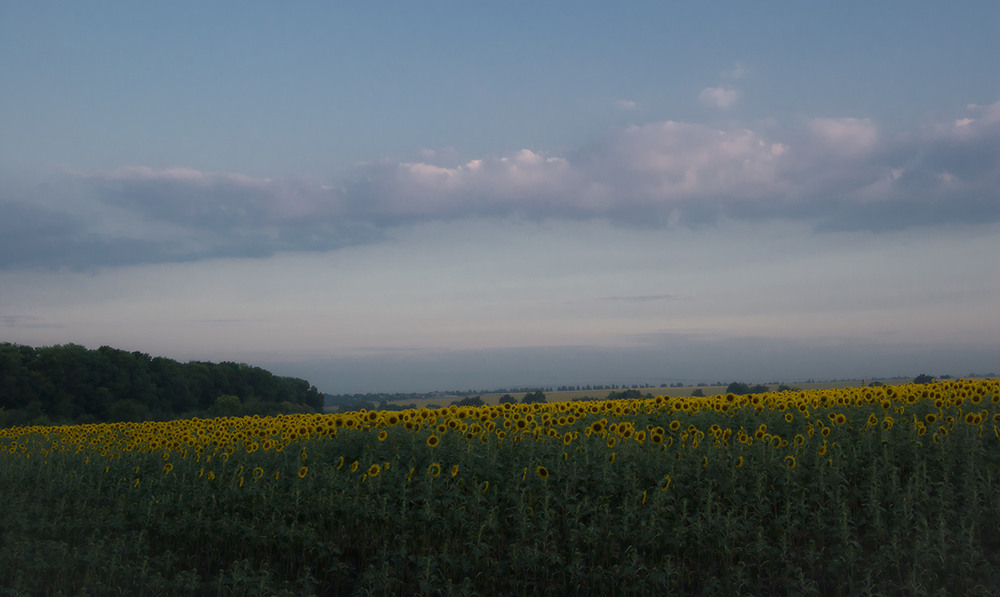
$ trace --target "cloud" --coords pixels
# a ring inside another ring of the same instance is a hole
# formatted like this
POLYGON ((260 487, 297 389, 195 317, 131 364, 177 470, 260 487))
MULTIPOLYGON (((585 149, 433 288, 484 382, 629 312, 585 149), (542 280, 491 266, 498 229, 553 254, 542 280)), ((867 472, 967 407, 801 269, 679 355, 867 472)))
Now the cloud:
POLYGON ((872 150, 875 146, 879 138, 878 131, 870 119, 844 118, 817 118, 809 121, 807 127, 810 133, 820 140, 819 146, 829 151, 845 155, 860 155, 872 150))
POLYGON ((747 73, 747 69, 742 62, 735 62, 732 68, 723 71, 722 76, 727 79, 738 80, 743 78, 747 73))
POLYGON ((267 223, 281 222, 314 217, 319 213, 335 216, 339 199, 336 190, 306 187, 293 182, 254 178, 240 174, 203 172, 187 168, 155 169, 135 166, 83 175, 83 180, 99 192, 107 202, 124 207, 153 219, 198 227, 212 228, 221 224, 258 226, 267 223))
POLYGON ((699 100, 703 105, 723 109, 727 109, 731 107, 736 103, 739 93, 735 90, 730 88, 714 87, 707 87, 700 92, 699 96, 699 100))
POLYGON ((602 300, 611 301, 642 302, 669 301, 678 300, 686 297, 684 295, 672 294, 655 294, 653 295, 617 296, 602 297, 602 300))
POLYGON ((995 222, 1000 218, 1000 104, 968 106, 947 120, 889 133, 867 117, 826 117, 799 120, 776 132, 735 126, 721 128, 676 121, 654 122, 613 130, 584 148, 560 154, 531 148, 459 161, 456 150, 422 151, 413 160, 363 163, 337 184, 325 185, 182 168, 158 169, 140 166, 66 175, 61 181, 29 189, 5 188, 0 201, 0 267, 87 267, 136 263, 185 261, 234 256, 261 257, 284 251, 326 251, 385 239, 390 228, 419 221, 488 217, 539 219, 604 219, 626 225, 662 226, 705 223, 722 218, 800 218, 824 229, 893 229, 956 222, 995 222))
POLYGON ((47 323, 34 316, 12 315, 0 315, 0 326, 8 328, 24 328, 33 329, 56 328, 62 329, 66 326, 62 324, 52 323, 47 323))
POLYGON ((638 107, 637 103, 631 100, 625 99, 619 99, 614 103, 619 109, 626 110, 634 110, 638 107))

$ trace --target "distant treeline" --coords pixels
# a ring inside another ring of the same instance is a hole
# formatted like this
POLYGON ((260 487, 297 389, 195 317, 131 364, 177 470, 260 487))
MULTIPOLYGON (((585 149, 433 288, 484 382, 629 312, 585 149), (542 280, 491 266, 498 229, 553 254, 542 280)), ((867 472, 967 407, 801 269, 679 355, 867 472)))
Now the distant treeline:
POLYGON ((95 350, 72 344, 38 348, 2 342, 0 346, 0 426, 126 421, 163 420, 186 417, 284 413, 322 411, 323 396, 305 380, 278 376, 258 367, 235 363, 181 362, 137 352, 129 352, 105 346, 95 350))

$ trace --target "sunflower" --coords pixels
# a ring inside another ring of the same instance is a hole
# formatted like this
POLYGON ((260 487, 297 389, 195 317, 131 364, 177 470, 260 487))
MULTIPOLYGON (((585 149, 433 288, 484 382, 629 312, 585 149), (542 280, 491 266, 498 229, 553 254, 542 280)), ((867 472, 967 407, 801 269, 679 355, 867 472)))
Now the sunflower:
POLYGON ((258 466, 253 469, 253 475, 255 479, 261 479, 264 474, 264 470, 263 468, 258 466))
POLYGON ((456 477, 459 471, 459 466, 460 465, 456 464, 452 466, 451 471, 451 475, 452 477, 456 477))
POLYGON ((536 471, 537 475, 542 479, 547 479, 549 476, 549 471, 543 466, 537 466, 536 471))
POLYGON ((377 477, 381 471, 381 467, 377 464, 372 464, 368 470, 366 474, 370 477, 377 477))
POLYGON ((438 477, 441 473, 441 465, 435 462, 430 465, 427 470, 429 475, 434 478, 438 477))
POLYGON ((671 475, 666 475, 664 479, 665 479, 664 484, 661 486, 660 491, 665 491, 670 487, 672 480, 670 476, 671 475))
POLYGON ((308 472, 308 468, 307 466, 303 466, 299 469, 298 473, 298 477, 301 478, 305 478, 308 472))
POLYGON ((350 470, 353 473, 357 471, 359 467, 359 465, 358 461, 354 461, 351 465, 350 470))
POLYGON ((794 469, 796 466, 796 461, 795 457, 791 455, 787 455, 784 460, 789 469, 794 469))
POLYGON ((823 427, 821 430, 821 434, 824 438, 825 437, 829 436, 830 432, 830 428, 828 427, 823 427))
POLYGON ((427 438, 426 443, 429 447, 436 447, 439 443, 439 438, 435 435, 432 434, 427 438))
POLYGON ((170 473, 173 469, 173 467, 172 463, 168 462, 164 465, 163 470, 165 475, 170 473))
POLYGON ((680 428, 681 424, 680 422, 676 420, 672 420, 670 424, 669 425, 669 429, 672 431, 676 432, 680 428))
POLYGON ((381 430, 378 435, 378 441, 384 441, 387 437, 387 433, 385 430, 381 430))

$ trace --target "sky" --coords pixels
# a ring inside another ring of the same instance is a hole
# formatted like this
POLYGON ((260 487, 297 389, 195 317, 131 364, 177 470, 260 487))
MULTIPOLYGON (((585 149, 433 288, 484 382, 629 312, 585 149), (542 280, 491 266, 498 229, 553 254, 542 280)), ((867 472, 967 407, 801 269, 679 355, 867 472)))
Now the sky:
POLYGON ((413 392, 561 385, 784 381, 1000 372, 1000 3, 901 2, 295 2, 0 2, 0 341, 37 346, 72 343, 134 350, 180 360, 237 361, 304 378, 326 393, 413 392))

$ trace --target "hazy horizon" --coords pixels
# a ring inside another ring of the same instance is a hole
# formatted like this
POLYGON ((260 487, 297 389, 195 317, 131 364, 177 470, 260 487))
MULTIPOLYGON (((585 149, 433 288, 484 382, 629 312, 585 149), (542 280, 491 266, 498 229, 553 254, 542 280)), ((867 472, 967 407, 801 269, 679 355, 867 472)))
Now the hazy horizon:
POLYGON ((576 3, 301 5, 72 3, 0 3, 0 341, 114 347, 177 359, 244 362, 305 379, 332 394, 698 380, 782 381, 995 372, 1000 359, 1000 4, 977 0, 956 8, 933 2, 632 4, 576 3))

